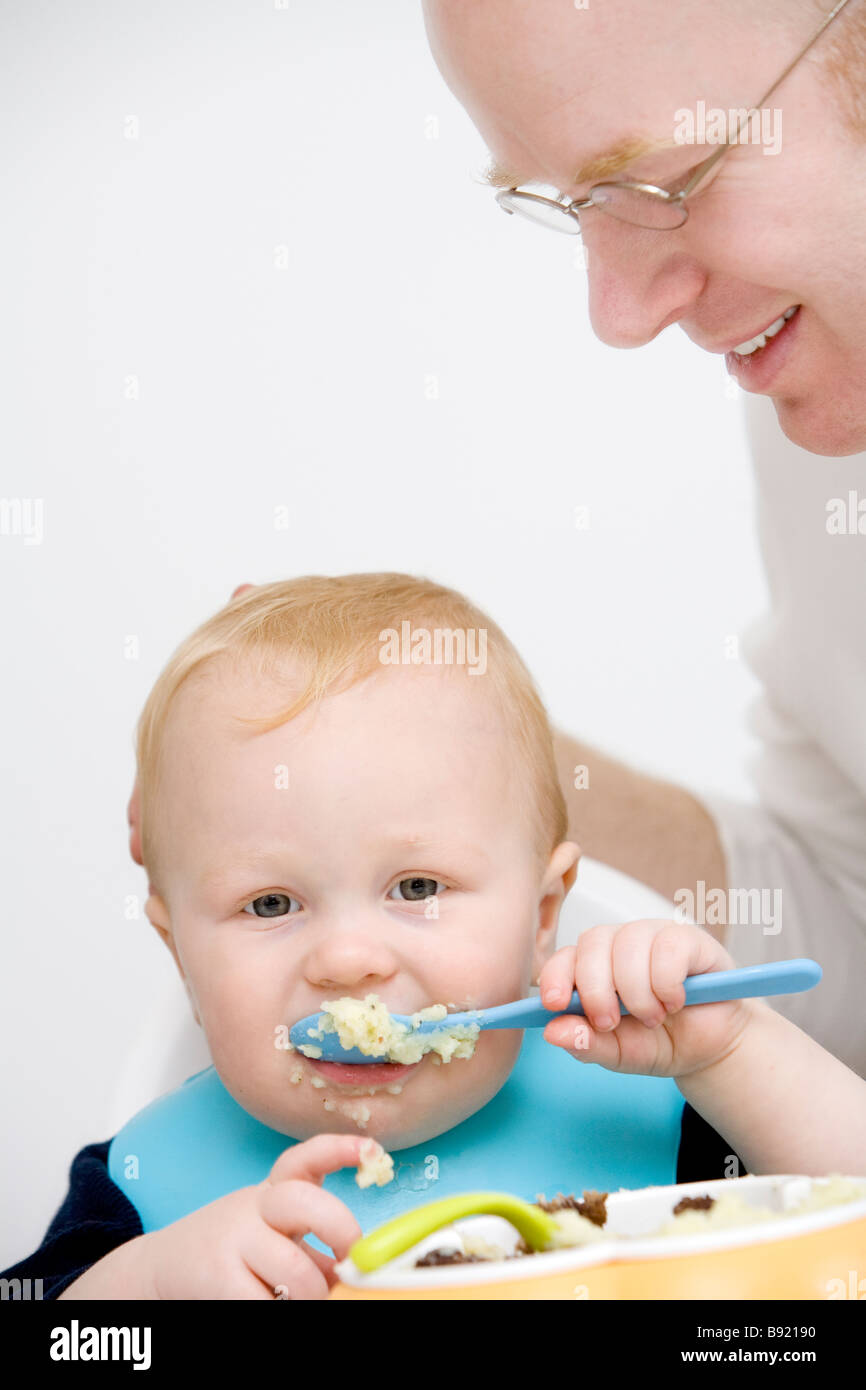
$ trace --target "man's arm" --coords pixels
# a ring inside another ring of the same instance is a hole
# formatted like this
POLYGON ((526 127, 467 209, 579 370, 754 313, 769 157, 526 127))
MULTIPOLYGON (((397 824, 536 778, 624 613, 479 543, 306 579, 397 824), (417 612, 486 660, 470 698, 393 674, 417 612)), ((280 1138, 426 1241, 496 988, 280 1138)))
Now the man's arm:
POLYGON ((691 793, 673 784, 642 774, 604 755, 564 733, 555 734, 557 765, 569 812, 569 837, 577 842, 584 853, 639 880, 670 899, 680 889, 695 891, 698 881, 704 882, 706 892, 727 887, 725 862, 720 839, 711 815, 691 793))

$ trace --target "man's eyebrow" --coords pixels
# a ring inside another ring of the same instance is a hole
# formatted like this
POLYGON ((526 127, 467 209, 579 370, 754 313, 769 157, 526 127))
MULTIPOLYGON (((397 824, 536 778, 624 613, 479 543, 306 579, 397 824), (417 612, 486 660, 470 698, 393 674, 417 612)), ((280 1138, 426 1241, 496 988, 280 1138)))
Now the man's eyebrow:
MULTIPOLYGON (((629 165, 645 155, 679 147, 680 143, 672 137, 665 140, 655 140, 641 136, 625 137, 609 151, 592 157, 576 170, 569 186, 593 182, 609 178, 625 169, 629 165)), ((481 180, 487 186, 498 188, 508 188, 541 184, 546 181, 513 173, 500 165, 492 158, 481 180)))

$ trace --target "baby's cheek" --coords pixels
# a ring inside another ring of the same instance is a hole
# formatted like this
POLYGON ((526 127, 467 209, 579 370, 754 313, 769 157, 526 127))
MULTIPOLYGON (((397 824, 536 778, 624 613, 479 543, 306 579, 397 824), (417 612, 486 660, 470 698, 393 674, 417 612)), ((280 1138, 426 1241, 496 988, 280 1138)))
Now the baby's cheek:
POLYGON ((458 1010, 492 1007, 527 997, 530 991, 534 950, 532 941, 527 931, 517 943, 507 937, 488 951, 461 961, 449 974, 448 980, 440 985, 436 1000, 456 1004, 458 1010))
POLYGON ((522 1033, 515 1030, 491 1030, 479 1034, 474 1054, 470 1059, 456 1059, 448 1065, 467 1069, 459 1074, 464 1077, 466 1086, 475 1093, 483 1093, 486 1101, 503 1084, 516 1062, 522 1042, 522 1033))
POLYGON ((199 998, 199 1010, 203 1028, 214 1064, 221 1073, 225 1070, 238 1076, 257 1074, 262 1077, 281 1063, 284 1067, 287 1053, 276 1048, 277 1034, 260 1021, 248 1018, 239 1011, 236 1000, 230 1005, 206 996, 199 998))

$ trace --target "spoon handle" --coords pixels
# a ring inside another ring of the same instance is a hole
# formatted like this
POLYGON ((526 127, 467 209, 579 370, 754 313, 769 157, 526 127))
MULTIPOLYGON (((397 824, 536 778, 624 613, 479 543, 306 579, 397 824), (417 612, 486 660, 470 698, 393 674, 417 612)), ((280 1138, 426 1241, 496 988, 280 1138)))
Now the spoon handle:
MULTIPOLYGON (((805 958, 787 960, 690 976, 684 981, 685 1005, 801 992, 812 988, 821 980, 822 970, 818 962, 805 958)), ((584 1011, 577 990, 565 1010, 547 1010, 536 996, 484 1010, 482 1017, 465 1014, 465 1020, 478 1022, 482 1030, 536 1027, 542 1026, 561 1014, 583 1015, 584 1011)), ((629 1012, 620 1001, 620 1012, 624 1016, 629 1012)), ((447 1019, 451 1024, 458 1016, 447 1019)))

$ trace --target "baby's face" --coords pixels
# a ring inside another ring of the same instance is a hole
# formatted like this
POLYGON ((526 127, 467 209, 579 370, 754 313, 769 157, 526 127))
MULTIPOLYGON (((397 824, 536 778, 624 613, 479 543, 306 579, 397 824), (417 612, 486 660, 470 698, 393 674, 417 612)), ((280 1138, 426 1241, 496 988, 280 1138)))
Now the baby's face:
POLYGON ((436 1065, 431 1054, 412 1067, 354 1067, 347 1082, 335 1069, 274 1045, 291 1025, 335 997, 377 994, 393 1012, 408 1014, 437 1002, 468 1010, 524 997, 554 944, 558 909, 578 850, 563 844, 541 868, 534 852, 529 783, 483 680, 464 668, 390 667, 264 735, 237 727, 232 717, 277 713, 296 695, 291 669, 279 687, 241 674, 221 659, 180 690, 166 730, 159 836, 162 849, 159 895, 148 900, 148 915, 173 950, 223 1084, 243 1107, 268 1126, 300 1140, 321 1132, 358 1132, 367 1110, 366 1131, 392 1149, 423 1142, 475 1112, 498 1092, 516 1060, 523 1034, 512 1030, 480 1033, 474 1056, 436 1065))

